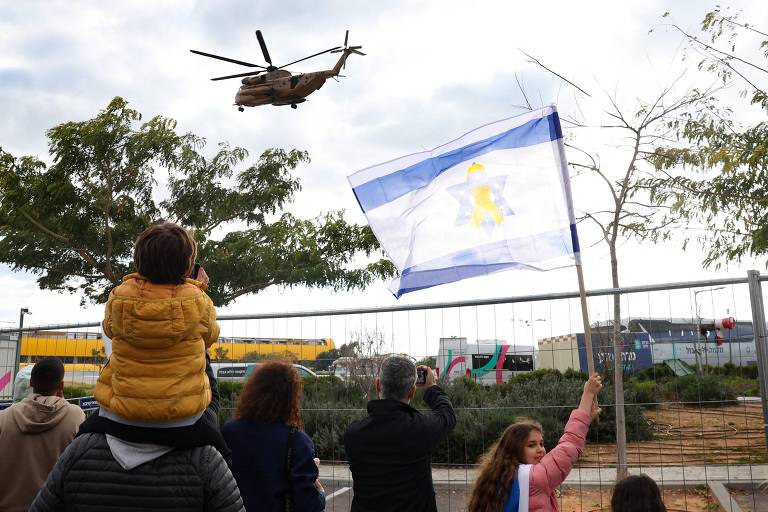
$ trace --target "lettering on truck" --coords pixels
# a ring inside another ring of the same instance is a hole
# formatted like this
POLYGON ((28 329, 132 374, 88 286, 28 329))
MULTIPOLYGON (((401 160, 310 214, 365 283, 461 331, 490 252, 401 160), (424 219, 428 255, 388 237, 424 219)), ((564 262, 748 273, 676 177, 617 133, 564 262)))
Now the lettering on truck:
MULTIPOLYGON (((610 362, 614 361, 614 354, 611 352, 598 352, 599 363, 601 364, 607 361, 610 362)), ((637 354, 634 352, 622 352, 621 355, 622 362, 632 362, 637 360, 637 354)))
MULTIPOLYGON (((721 347, 705 347, 707 348, 702 347, 701 351, 703 352, 705 351, 708 353, 724 353, 724 349, 721 345, 721 347)), ((696 349, 691 347, 685 347, 686 353, 689 354, 694 354, 696 353, 696 349)))

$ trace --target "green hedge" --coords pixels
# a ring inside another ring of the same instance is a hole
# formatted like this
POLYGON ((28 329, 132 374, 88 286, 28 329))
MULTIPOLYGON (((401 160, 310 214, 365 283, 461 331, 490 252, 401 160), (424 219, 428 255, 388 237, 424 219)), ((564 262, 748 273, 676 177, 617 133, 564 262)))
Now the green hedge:
POLYGON ((78 398, 93 395, 94 391, 94 387, 90 386, 65 386, 63 392, 66 399, 78 398))
MULTIPOLYGON (((506 427, 520 417, 527 417, 540 422, 545 430, 545 443, 550 450, 556 443, 571 412, 578 404, 585 378, 584 374, 572 372, 566 376, 556 371, 548 370, 522 374, 501 385, 483 386, 471 380, 463 379, 441 384, 453 403, 457 414, 457 425, 448 438, 437 447, 434 454, 434 462, 462 464, 473 463, 496 440, 506 427)), ((366 405, 369 400, 376 398, 373 384, 370 380, 347 384, 335 378, 305 378, 305 389, 302 405, 302 414, 306 431, 312 438, 322 459, 345 459, 342 436, 351 422, 367 416, 366 405)), ((590 429, 589 440, 593 442, 612 442, 615 438, 615 412, 612 387, 605 385, 599 401, 603 411, 600 423, 590 429)), ((640 407, 631 405, 626 408, 628 438, 632 440, 650 439, 651 432, 640 407)), ((241 385, 222 383, 222 422, 231 416, 231 409, 241 385)), ((418 409, 426 409, 420 390, 412 404, 418 409)))
POLYGON ((627 403, 633 403, 648 407, 652 407, 661 402, 696 402, 704 405, 719 406, 726 402, 735 400, 737 396, 759 396, 759 381, 755 378, 746 378, 725 370, 719 373, 710 373, 700 377, 694 374, 685 376, 659 379, 658 381, 648 380, 644 377, 634 376, 625 382, 625 395, 627 403))

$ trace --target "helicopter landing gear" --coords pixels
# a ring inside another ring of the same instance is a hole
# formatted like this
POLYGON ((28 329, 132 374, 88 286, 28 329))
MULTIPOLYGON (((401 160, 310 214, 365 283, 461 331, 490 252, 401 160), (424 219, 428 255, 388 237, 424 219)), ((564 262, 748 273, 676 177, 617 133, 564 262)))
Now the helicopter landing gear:
POLYGON ((292 109, 297 109, 297 105, 294 103, 292 103, 291 106, 292 109))
POLYGON ((240 112, 244 112, 244 107, 240 106, 239 108, 238 106, 238 111, 240 112))

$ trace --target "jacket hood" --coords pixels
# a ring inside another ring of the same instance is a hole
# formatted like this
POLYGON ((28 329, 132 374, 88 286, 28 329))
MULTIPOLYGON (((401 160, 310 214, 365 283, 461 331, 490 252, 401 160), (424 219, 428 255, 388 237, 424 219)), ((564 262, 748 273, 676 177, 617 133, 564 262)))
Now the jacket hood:
POLYGON ((111 327, 112 336, 118 336, 135 346, 143 348, 159 348, 169 346, 191 335, 191 329, 201 321, 201 307, 184 308, 183 303, 205 301, 209 300, 203 291, 204 287, 199 281, 187 279, 184 284, 175 285, 169 284, 156 284, 135 273, 123 277, 123 283, 112 291, 113 321, 111 327))
POLYGON ((21 432, 25 433, 34 434, 44 432, 56 426, 67 414, 68 403, 64 398, 56 396, 47 396, 36 394, 27 397, 10 409, 13 418, 21 432))

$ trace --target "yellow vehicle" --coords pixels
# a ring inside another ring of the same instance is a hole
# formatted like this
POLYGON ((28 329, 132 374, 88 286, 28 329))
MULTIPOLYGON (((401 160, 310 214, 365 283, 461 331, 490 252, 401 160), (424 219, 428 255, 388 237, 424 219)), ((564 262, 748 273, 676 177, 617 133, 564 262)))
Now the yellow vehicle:
MULTIPOLYGON (((23 336, 20 356, 21 368, 47 355, 62 358, 66 371, 87 372, 98 372, 106 359, 103 343, 99 332, 38 331, 27 333, 23 336)), ((272 356, 304 361, 315 360, 318 354, 336 348, 332 338, 315 338, 309 339, 297 338, 231 337, 221 337, 208 350, 213 361, 239 361, 244 358, 248 358, 247 354, 257 354, 261 356, 272 356)))
POLYGON ((293 360, 309 361, 317 358, 318 354, 336 348, 332 338, 316 338, 312 339, 298 338, 285 338, 219 337, 218 341, 210 347, 209 352, 212 360, 225 361, 240 361, 248 354, 254 353, 263 356, 284 357, 293 360))

